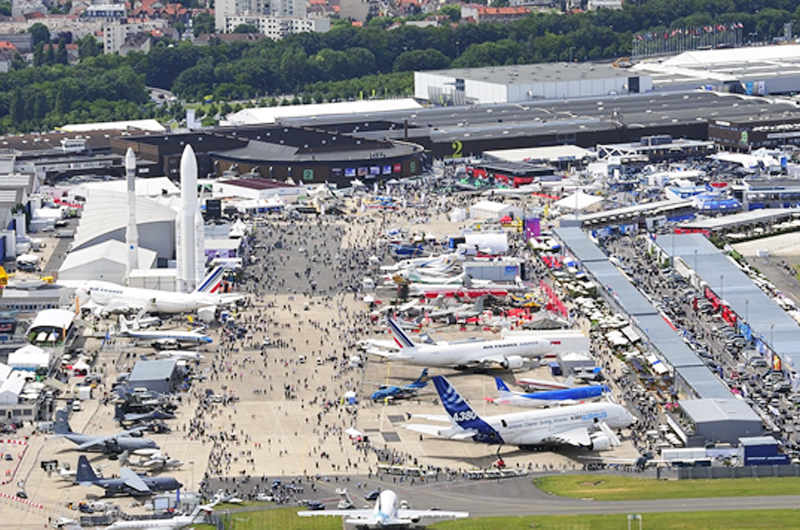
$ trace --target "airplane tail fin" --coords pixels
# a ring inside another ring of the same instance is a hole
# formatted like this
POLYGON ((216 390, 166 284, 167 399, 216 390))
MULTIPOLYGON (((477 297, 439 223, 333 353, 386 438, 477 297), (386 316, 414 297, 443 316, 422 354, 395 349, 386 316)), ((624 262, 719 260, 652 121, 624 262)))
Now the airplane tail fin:
POLYGON ((120 332, 122 333, 126 333, 130 331, 127 321, 124 317, 123 315, 120 315, 118 320, 119 324, 120 332))
POLYGON ((414 348, 415 344, 402 329, 396 321, 391 318, 387 319, 389 327, 394 338, 398 345, 401 349, 406 348, 414 348))
POLYGON ((479 312, 477 313, 482 313, 484 309, 484 297, 479 297, 475 303, 473 307, 474 311, 479 312))
POLYGON ((510 396, 512 394, 511 392, 505 383, 500 377, 496 377, 496 384, 498 392, 499 397, 502 398, 510 396))
POLYGON ((119 405, 115 405, 115 410, 114 419, 119 422, 125 421, 124 420, 125 416, 120 406, 119 405))
POLYGON ((575 377, 573 375, 569 375, 571 376, 568 376, 564 383, 565 385, 566 386, 570 388, 574 386, 575 377))
POLYGON ((422 387, 426 385, 427 385, 429 379, 428 376, 428 368, 424 368, 421 373, 420 377, 415 381, 413 382, 411 386, 418 387, 422 387))
POLYGON ((223 278, 224 271, 225 271, 224 267, 220 265, 211 270, 211 271, 198 286, 194 293, 201 293, 212 294, 218 292, 223 278))
POLYGON ((76 476, 76 482, 83 486, 93 485, 98 482, 98 478, 85 455, 81 455, 79 458, 76 476))
POLYGON ((73 432, 69 426, 68 421, 66 417, 67 413, 66 410, 56 410, 56 418, 53 429, 54 434, 59 435, 64 435, 69 434, 73 432))
POLYGON ((459 393, 453 388, 445 377, 437 375, 432 377, 433 381, 442 403, 453 425, 460 427, 465 430, 475 431, 474 440, 488 443, 502 443, 502 439, 497 431, 480 418, 459 393))

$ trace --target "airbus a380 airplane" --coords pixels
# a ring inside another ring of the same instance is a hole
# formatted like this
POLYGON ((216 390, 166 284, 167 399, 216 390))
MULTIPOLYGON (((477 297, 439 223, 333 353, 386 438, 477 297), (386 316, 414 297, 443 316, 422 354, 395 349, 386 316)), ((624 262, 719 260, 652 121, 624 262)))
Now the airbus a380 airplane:
POLYGON ((245 295, 218 293, 225 268, 221 266, 213 269, 193 293, 182 293, 140 288, 127 287, 109 282, 97 281, 88 281, 76 290, 76 297, 82 307, 96 307, 108 312, 144 309, 149 312, 170 314, 195 311, 203 307, 231 304, 245 295))
POLYGON ((613 430, 628 427, 635 419, 626 408, 620 405, 608 402, 574 405, 558 408, 510 413, 480 418, 443 376, 434 376, 432 379, 448 416, 417 415, 433 421, 450 421, 450 427, 421 424, 410 424, 405 427, 413 431, 454 440, 469 440, 482 443, 530 447, 546 445, 570 445, 591 450, 601 450, 621 444, 613 430))
POLYGON ((342 516, 346 518, 345 523, 373 529, 394 528, 404 528, 416 523, 422 518, 468 518, 468 512, 454 512, 435 510, 414 510, 400 507, 396 493, 391 490, 384 490, 380 494, 373 509, 305 511, 296 512, 302 517, 323 516, 342 516))
POLYGON ((401 350, 393 352, 380 350, 373 348, 367 352, 389 359, 415 365, 434 367, 459 366, 498 366, 504 369, 517 369, 523 366, 525 358, 535 357, 548 352, 552 349, 551 341, 530 338, 464 342, 463 343, 427 345, 414 343, 410 338, 393 319, 388 319, 388 326, 401 350))

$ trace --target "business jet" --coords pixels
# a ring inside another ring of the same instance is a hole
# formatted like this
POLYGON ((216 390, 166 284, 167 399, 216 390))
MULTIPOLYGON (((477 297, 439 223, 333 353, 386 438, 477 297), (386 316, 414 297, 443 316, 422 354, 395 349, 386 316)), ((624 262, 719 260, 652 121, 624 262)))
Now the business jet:
POLYGON ((428 415, 416 415, 432 421, 450 421, 448 427, 426 424, 411 424, 404 426, 409 430, 446 439, 472 441, 481 443, 517 446, 523 448, 556 445, 570 445, 591 450, 602 450, 621 444, 614 430, 628 427, 635 420, 629 411, 619 404, 605 402, 575 405, 565 407, 509 413, 481 418, 443 376, 433 376, 432 380, 447 414, 446 416, 428 415))
POLYGON ((161 350, 156 352, 156 356, 166 359, 173 359, 191 361, 200 361, 204 359, 203 355, 197 351, 175 350, 161 350))
POLYGON ((509 390, 505 383, 500 377, 495 377, 498 393, 498 398, 485 398, 488 402, 498 405, 507 405, 525 407, 544 407, 576 404, 601 397, 610 393, 610 388, 605 385, 598 385, 548 391, 529 393, 513 392, 509 390))
POLYGON ((236 294, 221 294, 219 290, 225 268, 220 266, 213 269, 193 293, 182 293, 140 288, 126 287, 109 282, 97 281, 88 281, 76 290, 76 298, 81 307, 98 309, 103 312, 128 311, 132 310, 171 314, 195 311, 203 307, 224 305, 233 303, 245 296, 236 294))
POLYGON ((428 368, 425 368, 418 379, 408 385, 400 386, 381 385, 378 390, 371 394, 370 399, 374 401, 389 400, 409 398, 417 396, 420 390, 426 387, 428 382, 428 368))
POLYGON ((391 490, 384 490, 379 495, 373 509, 302 511, 297 512, 300 517, 329 516, 345 517, 345 523, 373 529, 394 528, 405 528, 418 523, 421 518, 436 518, 457 519, 469 517, 468 512, 455 512, 436 510, 414 510, 401 507, 395 492, 391 490))
POLYGON ((543 391, 562 390, 574 388, 573 384, 575 380, 574 376, 569 376, 563 383, 551 380, 547 380, 531 378, 519 378, 516 380, 516 384, 530 391, 543 391))
POLYGON ((213 504, 211 505, 198 505, 191 514, 176 516, 168 519, 158 520, 148 519, 150 520, 126 521, 120 520, 105 528, 104 530, 178 530, 198 523, 197 519, 201 512, 210 513, 213 511, 213 504))
POLYGON ((179 343, 186 343, 190 342, 207 344, 213 341, 210 337, 197 331, 167 330, 153 330, 155 331, 140 330, 136 331, 129 328, 128 323, 124 316, 119 315, 119 336, 137 339, 152 340, 156 341, 163 340, 173 340, 179 343))
POLYGON ((446 344, 423 345, 414 343, 394 319, 388 319, 388 325, 400 349, 396 352, 386 351, 371 348, 368 352, 388 359, 414 365, 440 367, 454 366, 459 367, 499 367, 503 369, 517 369, 523 366, 526 358, 538 356, 550 351, 552 347, 550 341, 542 339, 521 339, 482 341, 474 341, 446 344))

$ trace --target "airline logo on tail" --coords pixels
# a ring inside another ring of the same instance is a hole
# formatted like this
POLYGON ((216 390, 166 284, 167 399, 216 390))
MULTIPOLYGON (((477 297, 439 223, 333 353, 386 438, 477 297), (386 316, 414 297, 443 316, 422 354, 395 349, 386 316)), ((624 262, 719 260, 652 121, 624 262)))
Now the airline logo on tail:
POLYGON ((412 348, 416 347, 416 345, 392 318, 388 319, 388 324, 391 332, 396 342, 400 348, 412 348))
POLYGON ((500 434, 477 415, 460 395, 449 383, 443 376, 433 376, 432 379, 445 409, 453 422, 465 430, 476 431, 472 439, 478 442, 493 444, 496 443, 504 443, 500 434))
POLYGON ((505 383, 500 377, 496 377, 496 382, 498 393, 500 398, 511 396, 509 395, 513 395, 505 383))
POLYGON ((219 290, 225 270, 223 266, 216 266, 197 288, 195 292, 211 294, 215 293, 219 290))

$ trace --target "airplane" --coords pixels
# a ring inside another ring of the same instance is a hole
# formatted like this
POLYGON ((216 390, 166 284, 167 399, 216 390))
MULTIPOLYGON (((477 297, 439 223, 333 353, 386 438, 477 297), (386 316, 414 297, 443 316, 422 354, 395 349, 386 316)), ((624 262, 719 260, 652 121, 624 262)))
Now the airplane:
POLYGON ((516 382, 517 385, 524 387, 528 390, 541 391, 564 390, 573 388, 574 376, 570 376, 562 383, 555 381, 530 378, 518 378, 516 382))
POLYGON ((180 469, 184 463, 176 459, 171 458, 160 451, 148 456, 144 456, 137 461, 131 461, 126 457, 122 464, 123 465, 144 469, 150 471, 161 471, 167 469, 180 469))
POLYGON ((551 349, 550 341, 538 339, 471 341, 452 344, 438 343, 434 345, 421 345, 413 342, 393 319, 388 319, 388 324, 393 335, 400 348, 398 352, 383 351, 369 348, 368 352, 393 360, 415 365, 443 367, 448 366, 476 366, 483 367, 496 365, 504 369, 517 369, 523 366, 525 358, 536 356, 546 353, 551 349))
POLYGON ((115 415, 114 419, 121 424, 127 423, 130 424, 134 423, 147 422, 164 419, 171 419, 176 418, 174 414, 159 409, 155 409, 149 412, 143 413, 124 413, 119 405, 115 405, 115 415))
POLYGON ((419 378, 414 382, 404 386, 389 386, 383 385, 370 396, 371 400, 378 401, 385 399, 401 399, 416 396, 421 388, 427 387, 428 379, 428 368, 424 368, 419 378))
POLYGON ((81 307, 95 308, 107 312, 133 310, 143 310, 164 314, 170 314, 195 311, 204 307, 231 304, 242 298, 246 295, 224 294, 218 292, 225 269, 222 265, 214 268, 193 293, 182 293, 140 288, 126 287, 109 282, 91 280, 86 282, 76 290, 76 298, 81 307))
POLYGON ((137 428, 110 435, 90 435, 73 432, 66 419, 64 411, 58 411, 54 429, 55 437, 63 437, 78 445, 73 450, 80 451, 97 451, 116 456, 125 452, 134 453, 138 451, 152 449, 159 449, 158 445, 151 439, 140 437, 134 437, 133 434, 138 433, 142 430, 137 428))
MULTIPOLYGON (((64 480, 70 483, 74 484, 76 481, 77 469, 70 469, 69 464, 64 462, 58 471, 59 477, 64 480)), ((103 465, 101 466, 93 466, 93 470, 98 476, 102 477, 102 471, 107 465, 103 465)))
POLYGON ((99 478, 92 469, 85 455, 81 455, 79 459, 76 480, 81 486, 88 486, 95 485, 104 488, 106 496, 120 495, 141 496, 148 496, 158 492, 176 490, 182 488, 182 484, 172 477, 142 477, 135 473, 132 469, 124 467, 120 468, 119 478, 99 478))
POLYGON ((556 405, 570 405, 597 398, 610 393, 610 388, 605 385, 598 385, 558 390, 529 393, 511 392, 500 377, 495 377, 498 391, 498 398, 485 398, 488 402, 499 405, 507 405, 527 407, 546 407, 556 405))
POLYGON ((200 361, 204 359, 203 355, 197 351, 175 350, 160 350, 155 353, 157 356, 169 359, 171 358, 180 360, 195 361, 200 361))
POLYGON ((391 490, 384 490, 379 495, 373 509, 302 511, 297 512, 300 517, 329 516, 345 517, 345 523, 367 528, 379 529, 386 528, 405 528, 418 523, 421 518, 438 518, 457 519, 469 517, 468 512, 455 512, 435 510, 416 510, 400 507, 396 493, 391 490))
POLYGON ((533 410, 489 416, 481 418, 443 376, 433 376, 433 381, 447 415, 416 415, 432 421, 449 421, 449 428, 427 424, 410 424, 405 426, 408 430, 453 440, 469 440, 481 443, 517 446, 523 448, 566 444, 590 450, 603 450, 621 443, 613 430, 627 427, 636 420, 624 406, 608 402, 582 404, 542 410, 533 410))
POLYGON ((452 253, 405 260, 399 262, 394 265, 385 266, 381 266, 381 270, 387 272, 395 272, 407 269, 423 269, 427 272, 441 274, 450 271, 455 265, 459 259, 463 259, 464 251, 452 253))
POLYGON ((119 333, 121 336, 135 339, 156 340, 173 340, 179 343, 184 342, 188 342, 203 343, 207 344, 212 342, 212 338, 197 331, 165 330, 146 331, 144 330, 136 331, 129 328, 128 323, 124 316, 120 315, 119 320, 120 329, 119 333))
POLYGON ((453 307, 447 307, 424 312, 427 317, 432 319, 446 317, 454 322, 461 321, 482 314, 484 309, 484 299, 481 297, 476 300, 473 304, 466 303, 453 307))
POLYGON ((198 505, 190 514, 175 516, 168 519, 156 520, 152 519, 144 520, 132 520, 130 521, 118 520, 103 530, 179 530, 197 523, 197 519, 201 512, 209 513, 213 512, 213 507, 214 503, 207 505, 198 505))

